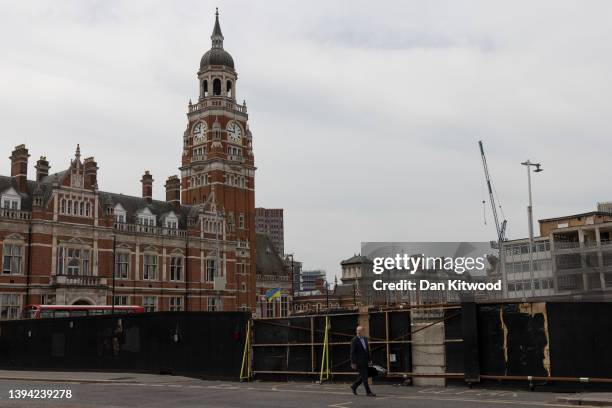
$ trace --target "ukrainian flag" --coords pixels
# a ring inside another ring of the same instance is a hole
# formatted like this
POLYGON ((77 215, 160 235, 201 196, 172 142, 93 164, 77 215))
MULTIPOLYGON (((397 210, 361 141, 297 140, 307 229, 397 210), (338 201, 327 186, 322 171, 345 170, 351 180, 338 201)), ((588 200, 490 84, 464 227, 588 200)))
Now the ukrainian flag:
POLYGON ((270 302, 276 298, 280 298, 281 296, 281 289, 279 288, 273 288, 266 291, 265 296, 269 303, 270 302))

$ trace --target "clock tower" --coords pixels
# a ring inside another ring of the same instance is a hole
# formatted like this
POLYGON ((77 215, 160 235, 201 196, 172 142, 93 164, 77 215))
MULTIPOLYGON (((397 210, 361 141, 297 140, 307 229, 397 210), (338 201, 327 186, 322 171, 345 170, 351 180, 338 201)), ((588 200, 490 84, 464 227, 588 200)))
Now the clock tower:
POLYGON ((236 103, 237 77, 233 58, 224 48, 224 40, 219 21, 219 14, 217 9, 211 40, 211 48, 202 56, 197 74, 199 96, 197 102, 189 101, 186 128, 184 132, 181 173, 181 202, 186 205, 196 205, 212 203, 225 220, 228 232, 228 239, 236 241, 236 265, 227 265, 228 269, 234 268, 233 274, 236 278, 237 308, 246 306, 255 311, 255 248, 255 170, 252 143, 252 135, 249 129, 246 103, 236 103))

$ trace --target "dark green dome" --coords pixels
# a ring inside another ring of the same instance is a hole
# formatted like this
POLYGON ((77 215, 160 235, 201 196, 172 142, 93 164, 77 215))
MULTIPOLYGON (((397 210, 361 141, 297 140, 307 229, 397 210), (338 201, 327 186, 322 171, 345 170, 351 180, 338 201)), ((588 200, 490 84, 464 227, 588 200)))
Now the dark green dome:
POLYGON ((227 66, 233 69, 234 67, 234 62, 232 56, 226 51, 222 48, 212 48, 204 54, 201 60, 200 65, 201 70, 205 69, 207 66, 216 65, 220 65, 227 66))
POLYGON ((211 34, 212 48, 204 54, 200 63, 200 69, 203 70, 207 67, 212 65, 221 66, 226 66, 234 69, 234 63, 233 59, 229 53, 223 49, 223 42, 224 38, 219 23, 219 14, 217 9, 215 16, 215 23, 212 35, 211 34))

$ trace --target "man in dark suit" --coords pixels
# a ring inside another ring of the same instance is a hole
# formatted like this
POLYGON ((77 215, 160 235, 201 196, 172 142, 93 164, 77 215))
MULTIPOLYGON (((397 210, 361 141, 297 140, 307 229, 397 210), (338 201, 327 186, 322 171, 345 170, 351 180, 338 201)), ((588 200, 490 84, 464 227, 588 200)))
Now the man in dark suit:
POLYGON ((350 349, 350 355, 351 367, 360 373, 356 382, 352 384, 351 389, 353 394, 357 395, 357 389, 359 385, 363 383, 365 389, 368 396, 377 396, 369 389, 368 378, 368 367, 372 364, 369 344, 367 338, 363 336, 363 329, 361 326, 357 326, 356 331, 356 336, 352 339, 350 349))

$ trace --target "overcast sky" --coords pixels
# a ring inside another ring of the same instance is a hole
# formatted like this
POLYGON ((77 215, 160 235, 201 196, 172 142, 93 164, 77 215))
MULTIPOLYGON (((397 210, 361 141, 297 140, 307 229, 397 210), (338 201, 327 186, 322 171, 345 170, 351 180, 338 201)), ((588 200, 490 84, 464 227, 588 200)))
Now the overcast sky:
POLYGON ((239 75, 237 98, 247 101, 257 169, 256 205, 285 209, 285 248, 310 269, 325 268, 330 276, 340 273, 339 262, 360 250, 360 241, 411 241, 492 240, 495 234, 489 206, 484 226, 482 201, 486 192, 477 141, 483 138, 493 180, 507 219, 510 239, 527 236, 525 159, 542 162, 545 171, 533 176, 535 220, 594 210, 597 201, 612 200, 612 23, 612 1, 396 1, 273 1, 259 2, 217 1, 0 1, 0 156, 0 174, 10 175, 9 155, 15 145, 25 142, 30 150, 30 175, 39 156, 46 155, 54 171, 65 170, 78 142, 85 157, 94 155, 100 167, 100 189, 140 196, 140 177, 146 168, 155 176, 154 198, 163 199, 165 177, 178 173, 187 102, 197 98, 196 74, 202 54, 209 49, 215 6, 219 6, 225 48, 233 55, 239 75))

